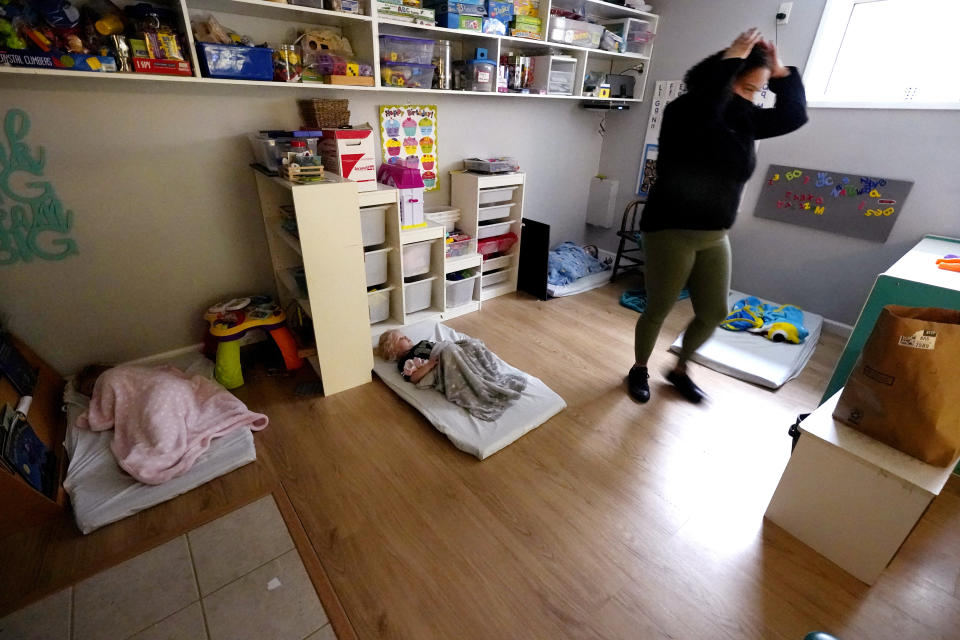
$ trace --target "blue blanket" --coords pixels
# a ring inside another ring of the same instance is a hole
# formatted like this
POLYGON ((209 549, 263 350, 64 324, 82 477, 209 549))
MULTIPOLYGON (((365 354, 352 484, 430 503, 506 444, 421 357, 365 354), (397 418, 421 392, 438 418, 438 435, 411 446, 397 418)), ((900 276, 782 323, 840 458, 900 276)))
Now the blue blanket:
POLYGON ((548 254, 548 283, 555 286, 567 285, 587 275, 603 271, 610 267, 586 252, 583 248, 572 242, 564 242, 548 254))

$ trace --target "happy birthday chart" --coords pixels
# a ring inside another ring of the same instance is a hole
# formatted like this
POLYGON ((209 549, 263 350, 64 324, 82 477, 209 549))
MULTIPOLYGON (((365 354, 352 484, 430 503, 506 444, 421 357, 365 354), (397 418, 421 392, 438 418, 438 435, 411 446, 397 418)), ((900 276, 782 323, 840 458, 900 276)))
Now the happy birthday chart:
POLYGON ((388 164, 400 164, 407 167, 420 170, 426 191, 439 190, 437 138, 437 105, 388 105, 380 107, 380 136, 382 143, 382 157, 388 164))

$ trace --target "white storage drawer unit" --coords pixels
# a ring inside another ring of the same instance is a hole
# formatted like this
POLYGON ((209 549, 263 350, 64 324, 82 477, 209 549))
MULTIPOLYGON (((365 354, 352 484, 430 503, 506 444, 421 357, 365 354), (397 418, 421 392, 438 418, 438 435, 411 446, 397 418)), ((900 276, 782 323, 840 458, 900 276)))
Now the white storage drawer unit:
POLYGON ((509 221, 480 225, 478 228, 478 238, 483 239, 489 237, 500 235, 510 232, 515 221, 509 221))

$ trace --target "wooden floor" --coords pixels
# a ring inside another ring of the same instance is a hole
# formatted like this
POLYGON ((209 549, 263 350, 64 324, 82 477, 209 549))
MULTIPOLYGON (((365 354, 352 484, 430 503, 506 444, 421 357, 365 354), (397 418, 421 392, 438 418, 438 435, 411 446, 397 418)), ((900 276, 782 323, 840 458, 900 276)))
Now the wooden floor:
MULTIPOLYGON (((687 404, 664 385, 659 373, 673 362, 665 348, 692 313, 688 302, 678 303, 651 363, 653 399, 646 405, 635 404, 626 394, 624 376, 631 363, 634 313, 616 305, 619 288, 612 286, 569 298, 542 302, 520 295, 484 302, 483 310, 448 323, 480 339, 510 363, 544 380, 569 403, 565 411, 484 462, 462 454, 380 381, 326 398, 298 398, 285 378, 265 378, 248 383, 238 394, 252 409, 269 414, 272 425, 255 436, 261 459, 254 465, 142 515, 42 553, 36 541, 38 560, 17 559, 13 577, 42 590, 84 573, 82 567, 115 561, 135 542, 143 543, 276 487, 290 500, 284 516, 298 521, 359 638, 449 639, 658 638, 800 639, 811 629, 827 630, 847 639, 960 638, 960 484, 955 477, 933 504, 877 584, 869 588, 761 518, 790 452, 787 429, 797 414, 815 408, 843 344, 827 335, 801 377, 774 393, 695 366, 693 376, 712 396, 701 406, 687 404)), ((13 588, 6 574, 0 584, 0 604, 16 600, 13 588)))

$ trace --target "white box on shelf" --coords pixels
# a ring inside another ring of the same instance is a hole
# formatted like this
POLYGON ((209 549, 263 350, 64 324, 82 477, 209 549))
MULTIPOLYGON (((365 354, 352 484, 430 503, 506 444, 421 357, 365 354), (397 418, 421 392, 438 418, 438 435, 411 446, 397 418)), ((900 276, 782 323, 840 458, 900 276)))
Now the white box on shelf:
POLYGON ((508 221, 499 223, 487 224, 478 226, 478 239, 482 239, 500 235, 510 232, 514 221, 508 221))
POLYGON ((445 307, 448 309, 462 306, 473 300, 474 288, 478 275, 471 276, 473 277, 455 281, 451 280, 447 280, 446 285, 446 303, 445 307))
POLYGON ((496 219, 510 217, 512 208, 515 206, 515 203, 507 203, 490 206, 478 207, 478 221, 482 222, 496 219))
POLYGON ((366 280, 366 286, 369 287, 380 285, 387 281, 388 274, 387 263, 387 255, 391 248, 388 248, 365 252, 364 257, 366 280))
POLYGON ((418 188, 406 188, 404 189, 399 189, 400 201, 401 223, 401 228, 411 228, 425 225, 424 214, 424 189, 418 188))
POLYGON ((385 240, 385 215, 388 205, 383 205, 379 206, 360 208, 362 243, 366 247, 382 244, 385 240))
POLYGON ((389 318, 390 312, 390 296, 393 288, 389 287, 368 293, 368 302, 370 318, 370 324, 375 324, 383 321, 389 318))
POLYGON ((377 180, 374 151, 373 132, 369 129, 323 129, 320 147, 324 168, 357 183, 357 191, 371 191, 377 189, 377 180))
POLYGON ((419 281, 404 284, 404 305, 406 314, 413 313, 430 307, 432 303, 432 293, 433 281, 437 277, 433 276, 419 281))
POLYGON ((481 188, 479 191, 479 205, 504 202, 510 201, 513 197, 514 192, 519 186, 508 186, 510 187, 488 188, 481 188))
POLYGON ((403 245, 403 276, 406 277, 414 276, 429 272, 431 264, 431 246, 434 241, 424 241, 403 245))

